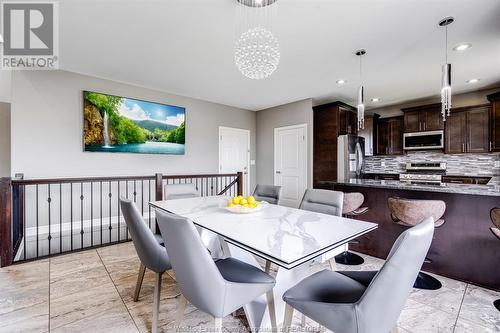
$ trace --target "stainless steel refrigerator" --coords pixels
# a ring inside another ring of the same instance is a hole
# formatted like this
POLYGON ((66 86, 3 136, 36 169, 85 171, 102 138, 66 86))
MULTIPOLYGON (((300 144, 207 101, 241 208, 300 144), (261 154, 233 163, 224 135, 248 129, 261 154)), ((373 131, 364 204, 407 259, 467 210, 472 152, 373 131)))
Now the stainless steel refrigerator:
POLYGON ((364 167, 365 149, 365 138, 349 134, 347 135, 342 135, 338 137, 338 147, 337 170, 337 181, 348 181, 351 179, 361 178, 364 167))

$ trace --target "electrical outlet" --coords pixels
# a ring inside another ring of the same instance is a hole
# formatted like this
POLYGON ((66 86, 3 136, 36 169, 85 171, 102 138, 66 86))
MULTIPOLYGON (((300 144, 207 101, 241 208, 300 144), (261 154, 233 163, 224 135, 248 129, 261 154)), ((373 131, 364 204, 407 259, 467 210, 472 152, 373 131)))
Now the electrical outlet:
POLYGON ((382 168, 383 167, 387 166, 386 165, 386 164, 383 160, 381 163, 382 168))
POLYGON ((496 168, 500 168, 500 160, 498 160, 494 162, 494 167, 496 168))

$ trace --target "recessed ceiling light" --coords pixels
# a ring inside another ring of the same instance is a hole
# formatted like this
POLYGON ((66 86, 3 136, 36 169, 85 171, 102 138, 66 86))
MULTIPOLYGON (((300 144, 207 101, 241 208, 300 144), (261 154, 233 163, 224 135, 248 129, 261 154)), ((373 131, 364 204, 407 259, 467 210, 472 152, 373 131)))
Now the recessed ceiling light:
POLYGON ((472 78, 474 79, 470 79, 466 81, 466 83, 471 84, 477 83, 481 80, 477 78, 472 78))
POLYGON ((464 51, 468 49, 473 45, 469 43, 462 43, 457 45, 452 49, 455 51, 464 51))
POLYGON ((340 79, 336 81, 337 84, 342 85, 346 83, 348 81, 341 79, 340 79))
POLYGON ((374 102, 379 102, 380 100, 380 98, 372 98, 371 101, 374 102))

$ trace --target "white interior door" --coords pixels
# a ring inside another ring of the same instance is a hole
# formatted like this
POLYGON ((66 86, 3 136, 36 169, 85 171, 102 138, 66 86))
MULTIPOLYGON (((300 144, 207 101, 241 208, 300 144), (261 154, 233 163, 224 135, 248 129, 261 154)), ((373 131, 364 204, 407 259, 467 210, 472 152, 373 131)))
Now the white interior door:
POLYGON ((292 207, 298 207, 307 186, 307 124, 292 126, 275 128, 274 149, 275 154, 274 171, 275 177, 274 179, 275 185, 282 186, 282 190, 280 200, 280 204, 292 207))
POLYGON ((250 147, 250 131, 248 130, 224 127, 219 127, 219 173, 234 173, 240 171, 244 172, 243 183, 243 191, 244 195, 249 195, 250 185, 249 187, 250 174, 249 169, 250 147))

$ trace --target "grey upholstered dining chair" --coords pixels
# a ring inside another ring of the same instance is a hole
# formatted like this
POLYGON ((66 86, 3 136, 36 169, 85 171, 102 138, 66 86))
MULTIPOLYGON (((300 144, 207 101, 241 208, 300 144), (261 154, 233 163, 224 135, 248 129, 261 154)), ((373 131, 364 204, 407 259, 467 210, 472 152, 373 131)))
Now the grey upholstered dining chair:
POLYGON ((157 210, 158 225, 163 236, 172 264, 178 286, 182 293, 178 310, 176 324, 177 328, 181 321, 188 301, 197 308, 215 317, 215 326, 220 332, 222 324, 222 318, 226 316, 265 293, 266 293, 272 325, 276 330, 276 319, 275 315, 273 289, 276 281, 272 277, 256 267, 232 258, 214 261, 207 252, 193 223, 189 219, 157 210))
POLYGON ((301 209, 321 213, 337 216, 342 216, 344 192, 319 189, 307 189, 305 192, 299 207, 301 209))
POLYGON ((139 295, 146 268, 155 272, 155 283, 152 328, 153 333, 157 332, 159 306, 162 274, 171 268, 170 260, 164 246, 160 245, 157 239, 144 221, 139 211, 132 200, 120 198, 120 206, 133 243, 141 263, 140 265, 139 274, 134 295, 134 301, 138 300, 139 295))
MULTIPOLYGON (((300 204, 299 208, 305 210, 337 216, 341 217, 343 209, 343 203, 344 193, 339 191, 335 191, 319 189, 307 189, 300 204)), ((333 257, 329 262, 331 269, 334 270, 335 268, 335 260, 333 257)))
POLYGON ((434 231, 434 219, 430 217, 418 225, 407 230, 400 235, 394 244, 385 263, 378 272, 356 271, 334 272, 326 270, 317 273, 305 279, 287 291, 283 294, 283 299, 286 303, 284 328, 286 332, 290 327, 294 309, 296 309, 328 329, 337 333, 387 333, 396 328, 398 318, 411 291, 416 277, 424 260, 431 243, 434 231))
POLYGON ((257 201, 265 201, 271 204, 279 204, 279 201, 281 193, 281 186, 265 185, 260 185, 258 184, 255 189, 253 193, 253 195, 257 201))
POLYGON ((196 185, 192 183, 187 183, 183 184, 164 184, 164 200, 180 199, 187 198, 200 197, 200 194, 196 187, 196 185))

